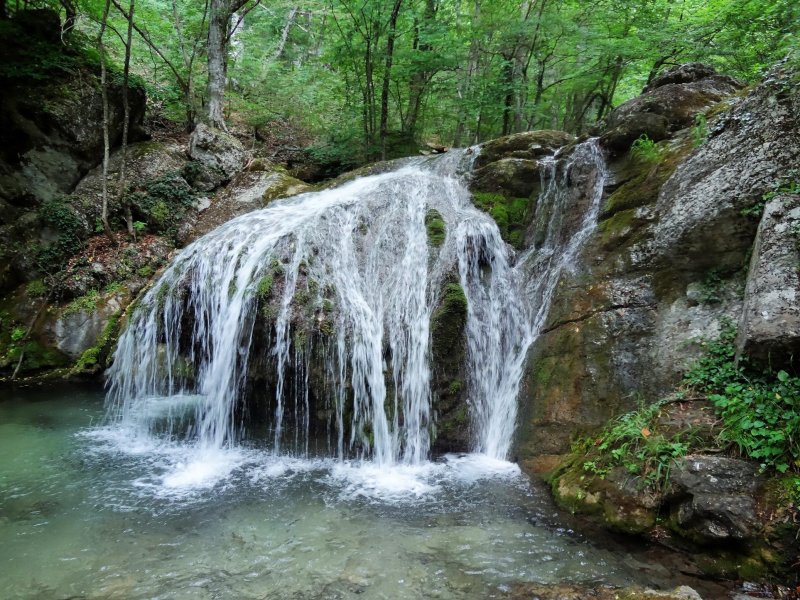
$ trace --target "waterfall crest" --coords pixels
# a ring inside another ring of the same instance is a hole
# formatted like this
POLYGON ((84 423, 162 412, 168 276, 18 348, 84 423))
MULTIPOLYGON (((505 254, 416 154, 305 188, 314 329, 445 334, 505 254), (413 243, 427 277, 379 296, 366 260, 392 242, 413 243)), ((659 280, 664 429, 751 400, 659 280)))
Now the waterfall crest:
POLYGON ((599 148, 592 140, 576 147, 567 160, 542 160, 542 192, 537 203, 535 225, 545 232, 540 243, 518 258, 503 240, 493 219, 474 207, 459 171, 468 169, 474 151, 452 151, 438 160, 412 159, 390 173, 359 178, 340 187, 293 197, 231 220, 183 249, 131 312, 108 373, 110 415, 138 435, 186 436, 201 448, 220 448, 238 444, 246 416, 260 410, 266 426, 262 436, 276 453, 308 455, 312 424, 324 412, 329 434, 327 452, 342 458, 370 458, 378 464, 417 464, 429 457, 433 425, 430 323, 447 281, 458 280, 467 300, 467 355, 468 391, 476 450, 495 458, 506 458, 512 442, 518 393, 526 352, 542 327, 560 274, 573 260, 596 222, 605 171, 599 148), (589 168, 591 197, 576 228, 567 213, 581 203, 568 189, 579 170, 589 168), (433 210, 445 224, 442 244, 429 243, 426 221, 433 210))

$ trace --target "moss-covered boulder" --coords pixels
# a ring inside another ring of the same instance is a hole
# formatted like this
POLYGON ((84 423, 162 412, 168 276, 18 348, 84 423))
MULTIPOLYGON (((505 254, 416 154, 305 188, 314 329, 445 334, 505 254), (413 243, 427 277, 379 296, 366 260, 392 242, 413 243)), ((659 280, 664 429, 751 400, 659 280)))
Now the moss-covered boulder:
POLYGON ((718 74, 708 66, 692 63, 675 67, 659 75, 644 90, 642 94, 624 103, 611 112, 605 121, 603 133, 600 137, 601 144, 613 152, 626 153, 631 143, 641 135, 646 135, 655 140, 664 139, 668 134, 692 125, 696 116, 745 86, 732 78, 718 74))
POLYGON ((528 197, 539 188, 541 177, 538 161, 529 159, 513 158, 505 158, 492 162, 481 168, 475 170, 471 184, 472 189, 481 192, 498 193, 514 197, 528 197))
POLYGON ((460 285, 452 278, 445 286, 440 301, 431 318, 431 336, 433 408, 436 414, 436 434, 433 444, 433 450, 439 452, 469 450, 470 434, 470 421, 466 399, 466 375, 465 366, 467 347, 465 326, 466 327, 468 306, 466 297, 460 285))
POLYGON ((474 162, 474 168, 479 169, 493 162, 503 159, 511 158, 527 160, 535 160, 541 157, 554 154, 558 149, 567 145, 575 140, 574 136, 566 132, 554 130, 537 130, 510 135, 487 142, 481 146, 480 151, 474 162))

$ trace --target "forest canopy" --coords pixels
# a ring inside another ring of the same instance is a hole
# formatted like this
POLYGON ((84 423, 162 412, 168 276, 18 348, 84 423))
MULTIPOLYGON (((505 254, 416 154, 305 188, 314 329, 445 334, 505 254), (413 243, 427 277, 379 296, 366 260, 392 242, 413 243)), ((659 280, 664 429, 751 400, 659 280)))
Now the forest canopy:
POLYGON ((758 78, 768 66, 796 51, 800 6, 796 0, 311 0, 47 0, 25 2, 1 0, 0 13, 5 21, 24 9, 51 8, 61 13, 63 43, 94 49, 101 44, 110 62, 121 66, 125 59, 128 29, 131 24, 130 70, 148 89, 150 117, 191 128, 202 119, 220 127, 235 123, 274 132, 287 131, 310 147, 319 159, 354 165, 373 158, 414 153, 421 140, 450 147, 464 145, 519 131, 547 128, 583 133, 621 103, 636 95, 664 67, 696 60, 750 83, 758 78))

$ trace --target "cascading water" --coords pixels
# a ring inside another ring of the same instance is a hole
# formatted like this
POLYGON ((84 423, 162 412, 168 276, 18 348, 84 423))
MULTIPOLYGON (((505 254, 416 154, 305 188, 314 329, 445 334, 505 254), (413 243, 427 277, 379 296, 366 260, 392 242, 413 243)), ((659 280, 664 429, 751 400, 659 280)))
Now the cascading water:
POLYGON ((446 281, 457 275, 467 299, 468 389, 478 452, 503 460, 509 452, 516 416, 516 402, 526 351, 542 327, 560 272, 571 263, 596 221, 605 173, 599 148, 591 140, 577 146, 567 161, 544 160, 535 224, 544 231, 543 240, 516 261, 491 217, 475 208, 457 170, 469 162, 472 151, 452 151, 438 160, 414 159, 392 172, 357 179, 338 188, 289 198, 226 223, 181 251, 136 307, 120 339, 109 375, 109 404, 119 424, 138 435, 147 436, 167 422, 167 438, 187 434, 200 449, 224 448, 238 443, 242 398, 268 394, 272 451, 308 454, 311 413, 325 409, 333 434, 330 450, 340 457, 370 457, 378 464, 418 464, 429 456, 432 422, 430 322, 446 281), (567 212, 576 208, 567 183, 588 165, 590 198, 576 229, 567 212), (426 219, 433 210, 444 220, 446 236, 440 247, 428 243, 426 219), (270 383, 262 391, 253 383, 261 378, 270 383), (292 417, 293 434, 287 436, 286 417, 292 417), (323 395, 324 407, 311 400, 323 395))

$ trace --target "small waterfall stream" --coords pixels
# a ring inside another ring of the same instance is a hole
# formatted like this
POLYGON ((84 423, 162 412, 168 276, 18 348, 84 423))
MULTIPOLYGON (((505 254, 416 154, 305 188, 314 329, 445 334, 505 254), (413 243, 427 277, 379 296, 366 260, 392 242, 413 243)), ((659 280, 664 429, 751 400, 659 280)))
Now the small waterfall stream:
POLYGON ((559 276, 572 262, 596 223, 605 175, 603 158, 594 140, 578 145, 566 160, 542 160, 542 191, 536 207, 535 226, 541 237, 527 253, 516 257, 489 216, 473 206, 462 176, 470 167, 473 151, 453 151, 438 159, 411 159, 390 173, 359 178, 340 187, 293 197, 231 220, 182 250, 131 313, 110 369, 108 401, 113 418, 134 436, 188 437, 200 449, 233 447, 241 437, 241 398, 254 395, 253 375, 272 370, 262 394, 270 395, 269 435, 272 452, 304 456, 309 453, 310 420, 324 407, 333 432, 329 451, 340 458, 368 458, 380 465, 421 463, 429 457, 433 424, 430 323, 447 281, 458 280, 467 298, 468 393, 474 432, 474 450, 502 460, 509 454, 517 413, 517 398, 526 352, 543 326, 559 276), (439 247, 429 243, 426 222, 433 210, 445 221, 445 240, 439 247), (319 372, 323 372, 324 406, 319 406, 319 372), (577 179, 582 179, 587 193, 575 193, 577 179))

